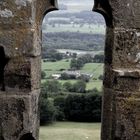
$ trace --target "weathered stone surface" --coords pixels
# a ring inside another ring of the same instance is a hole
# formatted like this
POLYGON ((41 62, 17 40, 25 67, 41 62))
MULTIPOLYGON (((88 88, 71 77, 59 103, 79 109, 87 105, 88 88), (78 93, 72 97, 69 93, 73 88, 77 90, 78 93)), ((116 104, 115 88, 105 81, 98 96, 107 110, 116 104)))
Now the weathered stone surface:
POLYGON ((103 83, 105 88, 109 88, 120 91, 132 91, 136 92, 140 91, 140 70, 138 69, 115 69, 111 67, 112 66, 106 64, 105 68, 105 72, 104 81, 103 83))
POLYGON ((6 31, 8 30, 0 31, 0 45, 4 47, 6 55, 7 55, 7 57, 11 58, 13 57, 26 56, 30 57, 35 56, 40 56, 41 54, 41 45, 40 40, 41 40, 37 34, 37 32, 36 31, 31 29, 26 30, 21 28, 20 30, 12 30, 6 31))
POLYGON ((2 133, 1 135, 4 139, 5 140, 13 140, 17 139, 19 140, 21 136, 27 133, 31 133, 34 138, 38 138, 38 129, 36 129, 39 125, 38 112, 38 108, 39 90, 34 91, 27 94, 29 95, 24 95, 24 93, 20 93, 20 94, 20 96, 17 96, 19 93, 13 92, 14 93, 5 92, 1 92, 0 95, 0 101, 1 99, 0 106, 0 120, 1 124, 0 129, 2 133))
POLYGON ((0 53, 1 57, 0 64, 1 62, 0 69, 0 115, 0 140, 22 140, 29 139, 38 140, 39 121, 38 106, 38 102, 40 91, 40 85, 41 63, 41 26, 44 15, 51 10, 56 9, 56 2, 49 0, 11 0, 13 1, 5 0, 1 0, 0 3, 0 53))
POLYGON ((9 29, 7 30, 11 29, 12 30, 14 28, 31 28, 35 22, 35 11, 36 13, 34 6, 35 1, 33 0, 11 0, 13 1, 6 0, 2 0, 0 3, 0 8, 1 6, 0 13, 0 30, 5 29, 9 29))
POLYGON ((132 96, 128 98, 125 98, 117 97, 115 103, 116 101, 116 125, 115 123, 116 127, 115 134, 115 139, 122 139, 131 140, 135 139, 134 140, 139 138, 140 136, 140 131, 139 127, 140 121, 140 115, 139 117, 140 111, 140 98, 136 98, 132 96))
POLYGON ((140 118, 140 92, 136 92, 132 91, 133 92, 123 91, 118 91, 106 88, 104 88, 104 101, 103 103, 104 107, 103 114, 102 131, 107 133, 102 133, 102 139, 109 140, 134 140, 139 138, 140 134, 139 124, 140 118))
POLYGON ((5 90, 10 92, 11 91, 30 91, 41 88, 40 87, 40 83, 41 63, 41 58, 39 57, 34 58, 22 57, 16 57, 12 59, 11 59, 5 68, 4 76, 5 90))
POLYGON ((126 1, 118 0, 109 0, 110 2, 110 3, 112 10, 113 17, 114 21, 113 22, 115 27, 133 28, 135 29, 139 28, 140 22, 140 1, 138 0, 124 0, 126 1))
POLYGON ((139 33, 136 29, 130 30, 132 29, 127 29, 123 28, 125 29, 115 29, 114 32, 114 38, 113 55, 113 62, 112 62, 114 67, 121 68, 140 68, 140 31, 139 33))

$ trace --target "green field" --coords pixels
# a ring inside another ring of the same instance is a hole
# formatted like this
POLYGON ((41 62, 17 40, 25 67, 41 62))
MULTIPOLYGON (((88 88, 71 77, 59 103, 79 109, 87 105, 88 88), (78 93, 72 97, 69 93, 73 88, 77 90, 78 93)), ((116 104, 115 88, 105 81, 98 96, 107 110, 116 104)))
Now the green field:
POLYGON ((99 25, 91 24, 90 26, 87 24, 86 23, 83 27, 79 27, 81 26, 77 24, 75 25, 69 24, 63 25, 65 24, 57 25, 59 24, 55 24, 55 26, 49 25, 47 24, 43 29, 43 33, 54 32, 52 33, 57 32, 77 32, 84 33, 99 34, 105 34, 105 26, 103 25, 99 25))
MULTIPOLYGON (((42 70, 46 72, 48 78, 48 76, 51 76, 48 74, 55 73, 59 73, 61 72, 60 69, 64 69, 66 70, 70 68, 69 66, 70 62, 70 60, 63 59, 63 60, 55 62, 43 62, 42 60, 42 70)), ((98 78, 101 73, 102 75, 103 71, 103 64, 101 63, 86 63, 88 64, 83 65, 85 66, 79 71, 93 74, 94 79, 95 78, 98 78)))
POLYGON ((87 82, 86 89, 89 90, 96 88, 97 90, 101 91, 102 89, 103 84, 102 81, 98 80, 94 81, 96 80, 94 80, 90 81, 88 84, 87 82))
POLYGON ((84 123, 68 122, 57 122, 52 125, 46 126, 41 127, 40 130, 40 140, 87 140, 85 139, 90 140, 100 140, 100 130, 101 124, 99 123, 84 123))
MULTIPOLYGON (((98 77, 102 74, 103 74, 103 64, 101 63, 87 63, 89 64, 85 64, 85 65, 81 70, 81 72, 86 73, 88 73, 93 74, 93 78, 87 83, 87 88, 86 88, 87 90, 91 89, 96 88, 99 90, 103 89, 102 88, 102 81, 97 79, 99 78, 98 77)), ((46 72, 46 78, 49 78, 52 74, 56 74, 61 73, 60 69, 66 69, 66 70, 70 68, 69 66, 70 60, 68 61, 64 59, 64 60, 59 61, 55 62, 43 62, 42 60, 42 70, 46 72)), ((59 83, 60 81, 63 85, 65 82, 69 82, 74 83, 78 80, 59 80, 59 83)), ((42 82, 45 81, 44 79, 42 82)))
POLYGON ((42 60, 42 70, 46 72, 46 77, 48 77, 52 75, 52 74, 61 73, 60 69, 69 69, 69 64, 70 62, 64 59, 63 60, 55 62, 45 62, 45 64, 42 60))
POLYGON ((102 73, 103 75, 103 64, 101 63, 88 63, 86 64, 85 64, 81 71, 82 72, 92 73, 94 78, 98 78, 102 73))

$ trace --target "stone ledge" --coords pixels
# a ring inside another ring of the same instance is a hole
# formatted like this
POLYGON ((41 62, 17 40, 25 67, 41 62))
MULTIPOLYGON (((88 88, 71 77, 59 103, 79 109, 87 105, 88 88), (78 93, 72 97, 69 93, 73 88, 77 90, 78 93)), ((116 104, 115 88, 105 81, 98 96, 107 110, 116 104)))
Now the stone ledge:
POLYGON ((38 90, 34 90, 30 92, 16 91, 18 92, 14 91, 10 90, 12 91, 0 91, 0 98, 6 98, 4 97, 8 98, 13 97, 17 97, 17 96, 21 98, 34 95, 39 94, 41 91, 41 89, 36 89, 38 90))
POLYGON ((120 77, 128 77, 126 78, 130 77, 135 78, 140 78, 140 69, 113 69, 113 73, 114 71, 116 75, 120 77))
POLYGON ((109 88, 105 88, 104 86, 103 92, 104 90, 104 95, 109 94, 107 93, 113 94, 109 96, 113 96, 127 99, 128 98, 135 99, 139 101, 140 99, 140 91, 134 91, 136 92, 132 91, 127 91, 121 90, 123 91, 109 88))

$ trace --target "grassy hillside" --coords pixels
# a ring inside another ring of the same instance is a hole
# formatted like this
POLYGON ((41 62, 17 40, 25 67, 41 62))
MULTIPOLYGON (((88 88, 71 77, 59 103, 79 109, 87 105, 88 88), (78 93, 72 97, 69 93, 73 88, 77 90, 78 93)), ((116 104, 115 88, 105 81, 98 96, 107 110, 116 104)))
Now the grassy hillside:
POLYGON ((40 140, 47 140, 45 139, 50 140, 86 140, 84 139, 91 140, 100 140, 100 123, 84 123, 68 122, 57 122, 53 124, 53 125, 41 127, 40 130, 40 140))
MULTIPOLYGON (((54 73, 58 73, 62 72, 59 70, 63 69, 67 69, 66 70, 70 68, 69 66, 70 62, 70 60, 63 59, 63 60, 55 62, 43 62, 42 60, 42 70, 46 72, 47 76, 47 77, 51 75, 48 74, 54 73)), ((81 72, 91 73, 94 74, 95 79, 96 78, 100 77, 98 76, 103 73, 103 64, 101 63, 88 63, 84 65, 84 66, 81 70, 81 72)))

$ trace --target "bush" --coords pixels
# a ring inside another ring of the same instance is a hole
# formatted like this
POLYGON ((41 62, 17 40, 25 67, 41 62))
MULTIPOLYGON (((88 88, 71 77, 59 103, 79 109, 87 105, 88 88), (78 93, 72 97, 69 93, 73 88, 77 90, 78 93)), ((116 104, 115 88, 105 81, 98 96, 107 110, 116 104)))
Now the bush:
POLYGON ((65 115, 64 111, 65 105, 65 96, 58 96, 54 98, 54 106, 56 107, 57 111, 56 116, 56 120, 61 121, 65 120, 65 115))
POLYGON ((67 91, 71 92, 73 88, 73 84, 69 82, 65 82, 63 85, 64 89, 67 91))
POLYGON ((91 77, 87 75, 81 75, 79 78, 79 79, 84 81, 85 82, 89 82, 91 77))
POLYGON ((69 77, 71 76, 66 73, 62 73, 61 75, 61 79, 64 80, 72 79, 69 77))
POLYGON ((101 74, 98 78, 99 80, 103 80, 104 76, 102 75, 101 74))
POLYGON ((56 108, 55 107, 52 99, 49 99, 41 97, 40 100, 40 124, 43 125, 48 124, 46 123, 51 123, 55 120, 56 116, 56 108))
POLYGON ((43 83, 42 86, 43 91, 47 93, 48 94, 52 93, 53 94, 58 94, 62 91, 62 87, 61 83, 56 80, 45 80, 47 81, 43 83))
POLYGON ((81 80, 77 81, 77 82, 73 84, 73 90, 72 88, 73 92, 81 93, 85 93, 86 91, 86 83, 84 81, 81 80))
POLYGON ((41 71, 41 79, 45 79, 46 75, 47 74, 43 71, 41 71))
POLYGON ((93 61, 95 63, 104 63, 104 54, 98 54, 94 56, 93 61))
POLYGON ((93 94, 82 94, 84 95, 78 94, 80 95, 75 94, 71 94, 66 97, 65 104, 65 111, 66 119, 70 121, 87 122, 100 122, 101 120, 101 95, 93 94))
POLYGON ((63 86, 66 91, 71 92, 81 93, 85 93, 86 91, 86 83, 82 80, 81 80, 77 81, 77 82, 73 84, 69 82, 64 83, 63 86))
POLYGON ((84 65, 83 61, 81 59, 77 59, 73 58, 71 61, 70 66, 70 68, 74 70, 78 70, 82 68, 84 65))

